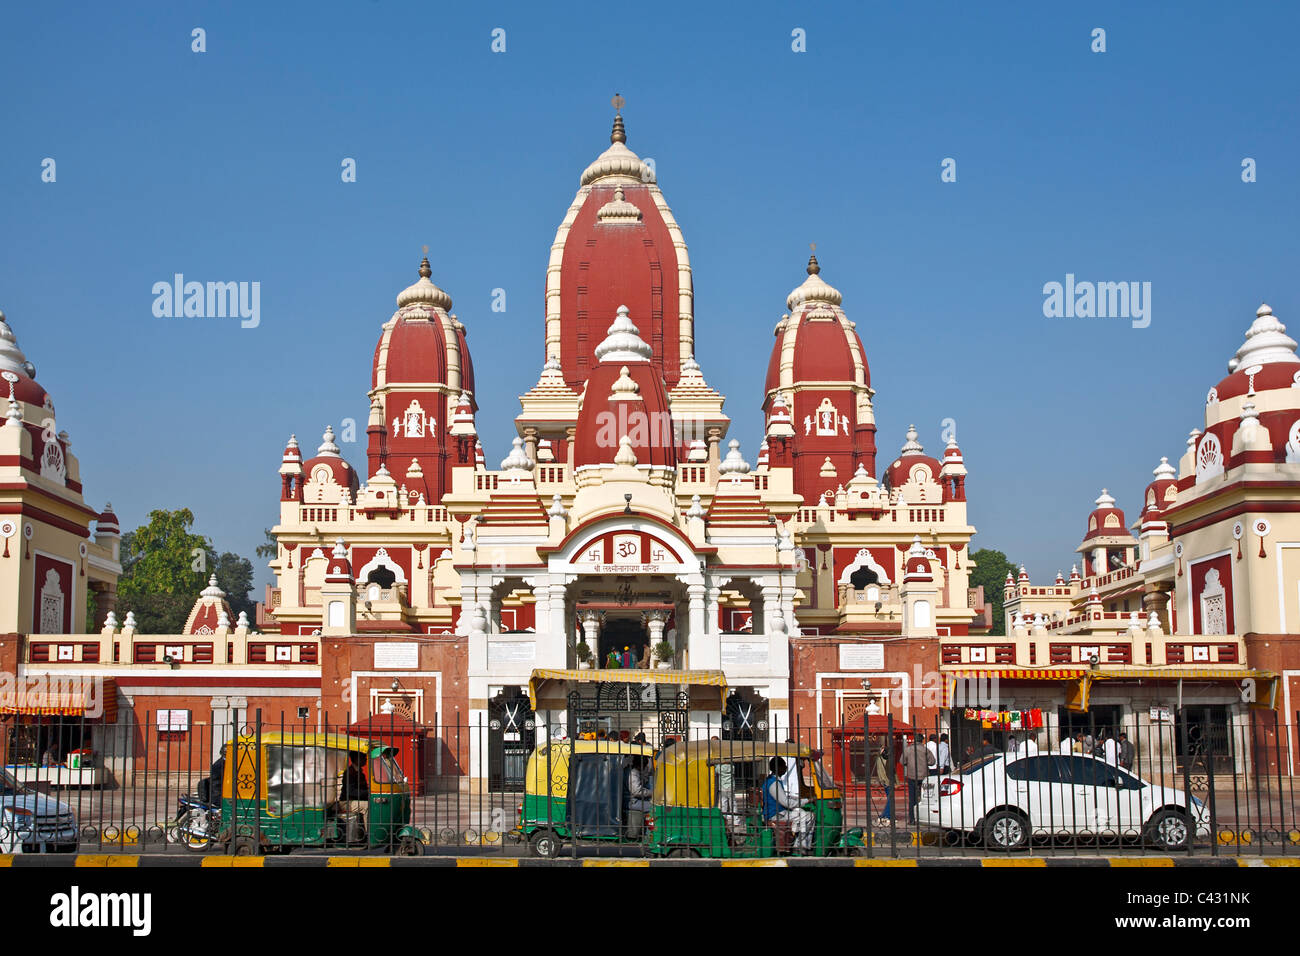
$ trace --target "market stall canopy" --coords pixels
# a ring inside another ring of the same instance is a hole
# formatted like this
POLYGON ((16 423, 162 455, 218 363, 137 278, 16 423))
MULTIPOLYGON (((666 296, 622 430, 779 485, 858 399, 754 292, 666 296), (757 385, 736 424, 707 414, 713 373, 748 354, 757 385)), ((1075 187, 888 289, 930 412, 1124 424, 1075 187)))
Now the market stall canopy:
POLYGON ((655 684, 674 685, 689 688, 718 688, 720 709, 725 709, 727 686, 724 673, 719 670, 618 669, 539 669, 533 671, 529 683, 530 705, 535 711, 538 707, 539 693, 542 684, 549 680, 583 683, 615 683, 639 685, 655 684))
POLYGON ((0 715, 59 716, 98 720, 110 725, 116 721, 117 707, 117 689, 113 679, 67 675, 46 675, 38 676, 20 677, 0 688, 0 715))

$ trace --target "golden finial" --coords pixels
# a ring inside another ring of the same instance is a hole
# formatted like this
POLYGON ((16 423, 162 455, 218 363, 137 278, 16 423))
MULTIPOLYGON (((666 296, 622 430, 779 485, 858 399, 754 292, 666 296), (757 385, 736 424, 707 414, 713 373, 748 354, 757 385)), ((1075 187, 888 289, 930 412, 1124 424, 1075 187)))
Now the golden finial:
POLYGON ((431 276, 431 267, 427 257, 428 245, 426 244, 421 247, 424 255, 419 268, 419 275, 423 278, 428 280, 431 276))
POLYGON ((815 254, 816 243, 810 243, 810 246, 813 252, 810 256, 807 268, 807 273, 810 275, 817 275, 820 271, 820 267, 815 254))
POLYGON ((616 114, 610 139, 611 144, 618 143, 626 144, 626 134, 622 117, 619 111, 625 102, 621 94, 616 94, 610 101, 616 110, 616 114))

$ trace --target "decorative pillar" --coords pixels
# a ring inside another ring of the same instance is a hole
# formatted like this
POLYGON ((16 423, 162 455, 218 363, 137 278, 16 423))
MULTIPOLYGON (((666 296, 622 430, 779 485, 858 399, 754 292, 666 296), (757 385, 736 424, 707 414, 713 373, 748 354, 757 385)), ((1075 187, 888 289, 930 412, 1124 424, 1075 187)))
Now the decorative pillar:
MULTIPOLYGON (((649 610, 643 616, 643 621, 648 629, 649 640, 653 657, 653 650, 660 642, 665 640, 664 634, 669 612, 662 610, 649 610)), ((674 658, 678 647, 673 646, 674 658)))
POLYGON ((600 659, 599 642, 600 631, 605 617, 604 611, 594 610, 583 610, 579 615, 583 630, 585 641, 591 649, 595 660, 595 667, 602 667, 604 662, 600 659))

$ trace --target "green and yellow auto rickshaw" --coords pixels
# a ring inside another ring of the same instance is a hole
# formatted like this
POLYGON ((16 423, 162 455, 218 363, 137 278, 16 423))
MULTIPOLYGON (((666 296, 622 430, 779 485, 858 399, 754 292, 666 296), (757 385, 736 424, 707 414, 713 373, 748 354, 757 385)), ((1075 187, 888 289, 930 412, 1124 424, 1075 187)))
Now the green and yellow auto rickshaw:
POLYGON ((801 799, 813 816, 812 854, 821 857, 855 852, 864 845, 861 828, 844 829, 842 795, 822 764, 820 753, 804 745, 715 740, 671 745, 659 755, 654 782, 652 815, 647 824, 647 848, 652 854, 681 857, 773 857, 785 851, 780 842, 781 827, 764 819, 762 792, 772 758, 778 757, 787 763, 799 762, 801 799), (719 779, 730 777, 731 790, 719 790, 719 779))
POLYGON ((234 855, 254 855, 263 851, 307 847, 383 847, 412 856, 424 851, 420 831, 411 825, 411 786, 393 757, 397 750, 361 738, 335 733, 269 732, 259 737, 242 736, 226 744, 218 842, 234 855), (363 801, 343 792, 344 777, 350 774, 353 782, 361 778, 369 796, 363 801))
POLYGON ((566 841, 631 842, 640 843, 643 835, 642 814, 629 806, 628 775, 633 761, 640 759, 649 774, 655 753, 652 746, 609 739, 558 740, 539 746, 530 754, 525 775, 525 787, 516 836, 527 843, 534 856, 556 857, 566 841))

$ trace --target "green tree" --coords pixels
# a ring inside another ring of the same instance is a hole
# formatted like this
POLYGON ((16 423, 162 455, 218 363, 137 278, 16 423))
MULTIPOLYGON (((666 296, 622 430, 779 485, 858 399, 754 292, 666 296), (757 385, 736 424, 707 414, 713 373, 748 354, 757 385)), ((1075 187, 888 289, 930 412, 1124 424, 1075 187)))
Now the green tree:
POLYGON ((1004 604, 1004 588, 1006 576, 1010 570, 1014 575, 1014 567, 1003 552, 990 549, 981 549, 970 555, 976 567, 970 574, 969 584, 971 588, 983 586, 985 605, 992 610, 992 620, 991 635, 1005 635, 1004 604))
POLYGON ((250 561, 232 552, 224 552, 215 560, 214 569, 218 585, 225 593, 233 615, 231 622, 233 627, 241 611, 247 613, 250 624, 255 623, 255 602, 250 600, 248 592, 252 589, 254 572, 250 561))
POLYGON ((269 528, 264 529, 265 538, 265 542, 256 546, 255 552, 258 557, 263 558, 275 558, 278 552, 278 543, 276 539, 269 528))
POLYGON ((208 538, 191 532, 195 517, 189 509, 150 511, 148 524, 123 534, 121 545, 122 574, 118 584, 120 621, 124 619, 126 610, 134 612, 139 630, 144 633, 175 634, 180 632, 199 594, 214 573, 217 577, 217 584, 225 592, 236 619, 242 609, 253 621, 255 606, 248 596, 254 578, 251 562, 229 551, 218 556, 208 538))

